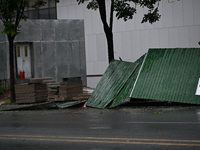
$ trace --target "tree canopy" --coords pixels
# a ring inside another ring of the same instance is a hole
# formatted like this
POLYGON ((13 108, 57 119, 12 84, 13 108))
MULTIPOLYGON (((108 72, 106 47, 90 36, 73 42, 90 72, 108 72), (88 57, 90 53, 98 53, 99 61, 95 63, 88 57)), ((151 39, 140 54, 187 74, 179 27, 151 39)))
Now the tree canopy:
POLYGON ((110 0, 110 15, 108 20, 106 9, 106 0, 77 0, 78 4, 79 4, 83 3, 87 1, 87 8, 90 9, 95 10, 99 9, 99 11, 102 23, 103 23, 104 31, 106 36, 108 47, 108 54, 109 62, 111 62, 113 58, 114 60, 113 32, 112 33, 113 25, 113 21, 114 11, 117 18, 118 19, 122 19, 125 21, 126 21, 133 18, 133 17, 137 12, 137 8, 140 7, 145 8, 148 10, 146 14, 144 14, 144 15, 141 22, 142 23, 148 22, 152 24, 153 23, 159 20, 161 16, 159 13, 159 8, 158 10, 160 0, 110 0))
MULTIPOLYGON (((160 0, 110 0, 112 1, 111 3, 113 6, 111 11, 117 12, 116 13, 117 20, 118 19, 124 19, 124 21, 126 21, 133 18, 134 14, 138 13, 137 12, 137 7, 147 8, 148 9, 148 13, 144 14, 144 16, 141 23, 147 22, 152 23, 158 21, 161 16, 159 13, 159 8, 158 10, 160 0)), ((88 4, 87 7, 89 9, 97 10, 99 7, 100 1, 106 1, 104 0, 89 0, 88 4)), ((79 4, 83 3, 88 0, 77 0, 79 4)))
POLYGON ((2 21, 4 26, 3 33, 10 37, 14 37, 19 34, 20 30, 20 26, 19 24, 21 20, 26 20, 27 18, 27 17, 24 13, 25 9, 28 8, 33 8, 37 9, 40 7, 45 5, 47 3, 43 0, 32 0, 34 1, 26 0, 0 0, 0 18, 2 21))

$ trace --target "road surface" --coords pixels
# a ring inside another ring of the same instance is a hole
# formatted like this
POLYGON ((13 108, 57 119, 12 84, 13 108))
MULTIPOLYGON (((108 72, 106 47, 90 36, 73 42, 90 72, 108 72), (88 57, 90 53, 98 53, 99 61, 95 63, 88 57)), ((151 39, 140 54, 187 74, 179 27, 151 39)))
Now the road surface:
POLYGON ((179 107, 169 107, 135 108, 131 107, 127 108, 111 109, 104 109, 104 110, 88 108, 71 109, 48 111, 22 111, 0 112, 0 150, 54 150, 52 149, 61 150, 107 150, 144 150, 181 150, 200 150, 200 107, 179 107))

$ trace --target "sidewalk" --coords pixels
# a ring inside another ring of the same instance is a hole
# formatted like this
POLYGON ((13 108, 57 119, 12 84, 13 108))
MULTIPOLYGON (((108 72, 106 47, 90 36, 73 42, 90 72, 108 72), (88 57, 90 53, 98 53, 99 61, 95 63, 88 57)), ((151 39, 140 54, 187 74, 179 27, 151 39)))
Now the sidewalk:
POLYGON ((2 105, 2 103, 0 103, 0 111, 11 111, 28 110, 45 110, 62 109, 74 107, 83 107, 86 101, 87 100, 81 100, 83 101, 78 101, 64 102, 60 103, 54 102, 48 102, 32 104, 25 104, 21 105, 15 104, 6 105, 2 105))

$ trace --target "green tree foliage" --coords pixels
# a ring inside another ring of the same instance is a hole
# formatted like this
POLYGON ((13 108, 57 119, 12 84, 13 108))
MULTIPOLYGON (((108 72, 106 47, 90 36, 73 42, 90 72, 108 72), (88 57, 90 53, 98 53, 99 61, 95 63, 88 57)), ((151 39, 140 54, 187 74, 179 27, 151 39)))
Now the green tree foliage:
POLYGON ((34 1, 36 2, 31 5, 29 1, 30 0, 0 0, 0 19, 2 20, 4 27, 3 33, 4 33, 9 37, 14 37, 19 34, 20 30, 20 26, 19 24, 21 20, 26 20, 27 18, 24 13, 25 8, 30 8, 30 7, 34 8, 38 8, 45 5, 46 4, 45 1, 41 0, 36 0, 34 1))
POLYGON ((102 22, 104 27, 104 31, 106 35, 108 47, 108 50, 109 62, 114 59, 113 36, 112 30, 113 26, 113 15, 115 11, 116 17, 118 19, 122 19, 125 21, 126 21, 133 18, 133 17, 137 12, 137 8, 140 7, 145 8, 148 10, 146 14, 144 14, 144 15, 141 22, 142 23, 148 22, 152 24, 153 23, 159 20, 161 16, 158 9, 160 0, 109 0, 111 1, 110 10, 110 16, 109 21, 107 21, 106 10, 106 0, 77 0, 78 4, 79 4, 83 3, 87 1, 87 8, 90 9, 95 10, 99 9, 100 14, 102 22))
MULTIPOLYGON (((46 4, 45 0, 0 0, 0 18, 3 23, 4 26, 3 33, 6 34, 9 42, 9 57, 10 75, 10 83, 11 97, 11 101, 14 102, 15 102, 15 92, 14 87, 15 81, 14 70, 13 51, 13 45, 15 37, 20 33, 20 21, 28 19, 27 18, 27 17, 24 13, 25 9, 28 8, 38 8, 45 5, 46 4)), ((58 0, 54 0, 57 2, 58 2, 58 0)))

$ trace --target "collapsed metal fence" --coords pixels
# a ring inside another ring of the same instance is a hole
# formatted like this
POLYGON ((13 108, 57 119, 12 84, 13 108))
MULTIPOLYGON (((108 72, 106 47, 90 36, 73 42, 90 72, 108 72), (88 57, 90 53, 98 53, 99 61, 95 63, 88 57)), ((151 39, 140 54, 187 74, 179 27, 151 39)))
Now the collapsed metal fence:
POLYGON ((200 68, 199 70, 200 62, 200 48, 169 48, 167 49, 149 49, 148 53, 147 53, 135 62, 127 62, 115 60, 111 62, 103 76, 97 86, 93 93, 87 102, 86 105, 90 107, 101 108, 111 108, 128 102, 132 99, 155 100, 159 101, 174 102, 190 104, 200 104, 200 68))

